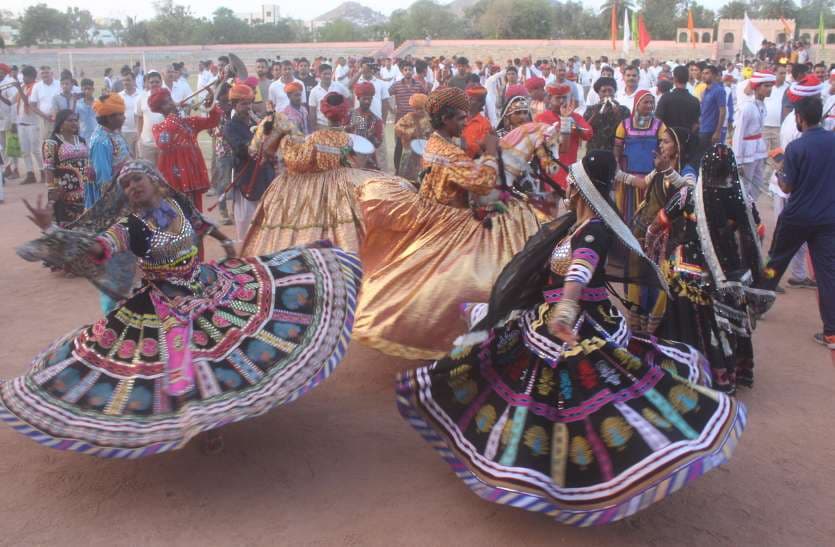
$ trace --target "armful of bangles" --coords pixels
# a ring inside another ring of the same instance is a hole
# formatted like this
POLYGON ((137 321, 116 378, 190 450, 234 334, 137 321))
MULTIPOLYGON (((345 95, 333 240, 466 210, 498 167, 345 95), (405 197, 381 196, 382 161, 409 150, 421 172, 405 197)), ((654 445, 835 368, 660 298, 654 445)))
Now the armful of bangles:
POLYGON ((618 183, 642 189, 646 188, 656 173, 655 169, 645 176, 629 174, 619 169, 618 170, 614 178, 615 182, 618 183))
POLYGON ((562 297, 560 301, 552 306, 548 316, 547 328, 550 334, 573 346, 577 341, 577 335, 574 329, 580 312, 579 297, 583 287, 580 283, 573 281, 569 281, 564 285, 562 297))

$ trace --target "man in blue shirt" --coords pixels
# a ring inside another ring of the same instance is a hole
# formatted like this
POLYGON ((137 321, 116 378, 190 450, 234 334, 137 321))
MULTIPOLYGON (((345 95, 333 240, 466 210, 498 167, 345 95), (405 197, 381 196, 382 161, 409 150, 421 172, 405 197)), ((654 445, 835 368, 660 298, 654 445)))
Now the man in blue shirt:
POLYGON ((815 335, 815 340, 833 350, 832 356, 835 364, 835 153, 835 133, 824 130, 820 125, 822 114, 822 102, 819 96, 805 98, 795 103, 795 112, 801 136, 786 146, 783 170, 777 173, 780 188, 789 195, 788 202, 778 219, 761 288, 773 290, 776 286, 791 260, 803 243, 808 243, 818 284, 820 313, 823 321, 823 332, 815 335))
POLYGON ((702 72, 702 80, 707 84, 701 100, 701 110, 699 122, 700 148, 699 158, 715 144, 720 143, 722 138, 721 134, 725 119, 727 99, 725 89, 721 82, 719 69, 714 65, 706 65, 702 72))

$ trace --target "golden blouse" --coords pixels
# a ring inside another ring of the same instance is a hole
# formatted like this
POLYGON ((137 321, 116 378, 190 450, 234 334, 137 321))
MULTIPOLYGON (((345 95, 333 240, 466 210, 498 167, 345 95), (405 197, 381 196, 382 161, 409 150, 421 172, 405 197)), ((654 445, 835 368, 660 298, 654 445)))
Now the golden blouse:
POLYGON ((342 166, 342 151, 350 146, 350 140, 347 133, 339 129, 332 129, 328 128, 315 131, 305 139, 299 136, 293 136, 285 138, 281 141, 280 148, 285 166, 289 173, 312 173, 332 170, 342 166))
POLYGON ((404 115, 395 125, 395 134, 404 144, 409 143, 415 139, 427 139, 432 132, 431 122, 428 115, 417 116, 415 113, 411 112, 404 115))
POLYGON ((471 159, 464 150, 434 132, 429 139, 422 160, 422 168, 431 168, 424 178, 420 188, 420 195, 446 205, 463 208, 468 206, 467 191, 479 195, 485 195, 495 188, 498 171, 496 157, 485 155, 476 160, 471 159))

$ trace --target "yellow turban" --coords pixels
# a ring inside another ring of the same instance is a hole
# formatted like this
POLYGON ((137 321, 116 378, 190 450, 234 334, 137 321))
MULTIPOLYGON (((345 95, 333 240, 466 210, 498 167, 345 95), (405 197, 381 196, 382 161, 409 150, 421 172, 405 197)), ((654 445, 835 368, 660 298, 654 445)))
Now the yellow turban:
POLYGON ((412 95, 409 99, 409 106, 415 109, 424 109, 428 96, 425 94, 417 93, 412 95))
POLYGON ((97 117, 105 117, 113 114, 124 113, 126 109, 124 99, 117 93, 110 93, 94 101, 92 108, 97 117))

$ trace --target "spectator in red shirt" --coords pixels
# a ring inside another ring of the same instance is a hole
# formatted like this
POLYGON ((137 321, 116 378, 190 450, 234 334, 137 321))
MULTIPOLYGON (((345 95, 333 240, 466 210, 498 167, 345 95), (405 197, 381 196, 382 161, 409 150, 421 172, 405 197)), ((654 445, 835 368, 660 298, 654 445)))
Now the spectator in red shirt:
MULTIPOLYGON (((575 103, 571 100, 572 88, 568 83, 552 83, 545 88, 549 96, 548 110, 536 117, 535 121, 554 125, 558 128, 560 135, 560 161, 566 165, 571 165, 577 161, 578 152, 581 140, 588 141, 593 137, 593 130, 586 120, 575 111, 575 103)), ((562 188, 566 189, 566 181, 568 173, 560 168, 551 178, 562 188)))
POLYGON ((489 120, 484 114, 485 102, 487 93, 487 89, 481 85, 472 83, 468 85, 465 91, 469 99, 469 108, 468 117, 462 132, 462 147, 470 157, 474 159, 482 154, 482 149, 485 137, 494 131, 489 120))

